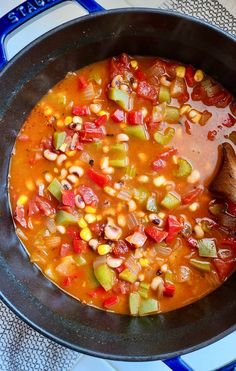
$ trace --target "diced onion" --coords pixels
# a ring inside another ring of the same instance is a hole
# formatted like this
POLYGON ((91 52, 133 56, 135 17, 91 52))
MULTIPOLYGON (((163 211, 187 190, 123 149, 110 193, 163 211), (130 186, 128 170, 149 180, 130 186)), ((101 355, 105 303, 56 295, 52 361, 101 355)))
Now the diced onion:
POLYGON ((190 268, 186 266, 181 266, 179 267, 178 267, 176 272, 175 277, 176 282, 183 283, 181 282, 186 282, 190 280, 190 276, 191 272, 190 268))
POLYGON ((93 268, 95 269, 99 266, 106 263, 106 259, 107 259, 106 255, 102 255, 104 256, 100 256, 95 259, 93 263, 93 268))
POLYGON ((136 226, 140 225, 140 221, 135 214, 136 213, 131 213, 127 215, 127 225, 129 229, 129 230, 133 230, 136 226))
POLYGON ((172 252, 172 249, 168 246, 161 244, 156 246, 156 251, 158 255, 165 257, 169 256, 172 252))
POLYGON ((16 230, 16 234, 19 235, 17 236, 24 240, 28 240, 27 236, 26 236, 20 228, 17 228, 16 230))
POLYGON ((52 248, 59 247, 61 243, 61 237, 59 236, 48 236, 50 237, 46 237, 44 238, 45 242, 45 245, 50 248, 52 248))
POLYGON ((122 199, 120 200, 128 201, 130 200, 132 196, 130 191, 126 189, 122 189, 117 195, 117 198, 122 199))
POLYGON ((141 268, 140 264, 138 264, 133 255, 130 255, 128 259, 126 260, 125 265, 126 267, 136 275, 140 272, 141 268))
POLYGON ((51 218, 48 218, 46 222, 46 226, 48 229, 50 233, 55 233, 57 229, 56 228, 55 220, 51 218))
POLYGON ((81 103, 82 102, 88 102, 92 101, 95 97, 96 96, 96 92, 95 92, 93 84, 91 82, 82 90, 80 98, 81 103))
POLYGON ((88 162, 92 159, 91 158, 88 152, 84 151, 82 151, 80 158, 81 161, 85 163, 90 163, 88 162))

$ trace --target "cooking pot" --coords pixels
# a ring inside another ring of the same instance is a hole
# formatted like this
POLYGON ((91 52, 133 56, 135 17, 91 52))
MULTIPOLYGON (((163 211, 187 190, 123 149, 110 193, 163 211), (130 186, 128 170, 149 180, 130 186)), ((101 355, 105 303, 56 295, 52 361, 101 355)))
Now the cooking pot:
POLYGON ((27 254, 15 233, 8 200, 8 172, 12 149, 17 135, 28 114, 40 98, 69 71, 76 70, 91 63, 124 52, 134 55, 144 55, 159 56, 178 60, 202 69, 218 80, 236 96, 235 74, 236 40, 225 32, 202 21, 183 15, 161 10, 133 8, 108 11, 101 11, 101 7, 92 0, 77 1, 94 13, 66 23, 42 36, 28 46, 7 64, 3 43, 6 34, 36 14, 62 2, 62 0, 32 0, 26 2, 3 17, 0 23, 0 32, 2 44, 0 54, 0 65, 3 69, 0 73, 0 213, 0 287, 2 300, 23 320, 35 329, 51 339, 71 349, 99 357, 121 360, 143 361, 169 358, 195 350, 221 338, 236 329, 236 278, 235 274, 216 291, 196 302, 183 308, 171 312, 139 318, 105 312, 85 305, 68 296, 43 276, 39 269, 30 262, 27 254))

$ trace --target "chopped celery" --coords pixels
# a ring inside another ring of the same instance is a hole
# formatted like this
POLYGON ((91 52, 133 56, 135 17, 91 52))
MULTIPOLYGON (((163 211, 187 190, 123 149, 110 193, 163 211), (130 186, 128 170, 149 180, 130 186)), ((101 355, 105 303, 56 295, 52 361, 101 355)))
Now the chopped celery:
POLYGON ((217 252, 215 243, 213 239, 209 238, 205 238, 198 240, 198 244, 199 254, 201 257, 209 257, 213 258, 217 257, 217 252))
POLYGON ((159 95, 159 102, 161 103, 165 102, 170 103, 171 101, 171 97, 169 88, 165 86, 160 86, 159 95))
POLYGON ((182 158, 179 158, 178 161, 178 169, 175 173, 175 176, 178 177, 185 177, 189 176, 192 172, 192 167, 190 163, 186 160, 182 158))
POLYGON ((86 267, 86 269, 88 280, 90 287, 94 288, 98 288, 96 287, 100 286, 100 284, 96 278, 94 272, 94 271, 92 267, 86 267))
POLYGON ((132 137, 135 137, 142 140, 147 140, 149 139, 149 135, 144 125, 129 125, 131 126, 127 126, 124 128, 124 132, 128 135, 132 137))
POLYGON ((108 98, 111 100, 115 101, 118 105, 124 109, 124 110, 129 111, 131 107, 130 106, 130 94, 122 90, 115 88, 111 87, 108 91, 108 98))
POLYGON ((141 300, 140 297, 139 293, 135 292, 134 293, 130 293, 129 298, 129 304, 130 314, 133 315, 137 315, 139 310, 140 300, 141 300))
POLYGON ((56 132, 58 131, 54 132, 53 139, 53 144, 56 150, 57 150, 61 147, 65 140, 66 136, 66 132, 62 131, 64 132, 56 132))
POLYGON ((149 291, 148 293, 150 286, 150 284, 143 282, 141 283, 140 284, 138 292, 142 298, 143 298, 147 299, 148 297, 149 291))
POLYGON ((171 141, 174 136, 175 132, 174 128, 168 127, 164 132, 164 134, 158 131, 154 133, 154 140, 158 143, 162 145, 166 145, 171 141))
POLYGON ((196 259, 190 259, 190 264, 194 267, 201 271, 210 272, 211 270, 211 263, 207 261, 204 261, 196 259))
POLYGON ((49 185, 47 189, 58 201, 61 201, 62 194, 61 189, 62 191, 62 186, 60 182, 56 179, 58 178, 54 178, 52 182, 49 185))
POLYGON ((164 118, 166 122, 171 123, 177 123, 179 119, 180 116, 178 108, 170 106, 166 106, 165 113, 165 118, 164 118))
POLYGON ((173 272, 169 270, 167 270, 165 274, 165 282, 171 284, 173 284, 173 272))
POLYGON ((150 298, 149 299, 145 299, 141 300, 141 302, 139 308, 139 314, 142 315, 154 313, 158 312, 159 308, 159 302, 157 300, 150 298))
POLYGON ((115 272, 105 263, 105 264, 100 265, 95 268, 94 269, 94 273, 96 278, 103 288, 107 291, 111 290, 114 284, 116 275, 115 276, 115 272))
POLYGON ((156 200, 156 197, 154 196, 149 196, 147 200, 146 207, 147 210, 155 213, 158 212, 158 208, 156 200))
POLYGON ((126 143, 116 143, 110 146, 110 148, 111 152, 113 150, 125 152, 128 151, 128 144, 126 143))
POLYGON ((81 266, 86 264, 87 262, 85 258, 80 255, 75 255, 74 258, 75 261, 78 266, 81 266))
POLYGON ((125 175, 129 178, 132 179, 136 176, 136 168, 135 166, 130 164, 130 165, 127 166, 126 169, 125 175))
POLYGON ((123 280, 128 282, 133 283, 136 281, 137 277, 137 275, 136 275, 131 271, 127 268, 125 269, 119 274, 119 278, 123 280))
POLYGON ((179 206, 181 202, 180 197, 176 194, 171 193, 173 192, 168 192, 164 198, 161 202, 161 205, 167 209, 171 210, 178 207, 179 206))
POLYGON ((74 216, 74 215, 67 212, 63 210, 60 210, 56 215, 56 224, 59 225, 63 225, 76 224, 78 220, 78 217, 74 216))
POLYGON ((111 159, 109 159, 109 166, 116 167, 127 167, 127 166, 129 162, 129 158, 127 156, 123 158, 111 159))
POLYGON ((146 189, 140 188, 134 188, 133 191, 133 197, 138 201, 141 203, 144 203, 147 199, 149 195, 149 193, 146 189))

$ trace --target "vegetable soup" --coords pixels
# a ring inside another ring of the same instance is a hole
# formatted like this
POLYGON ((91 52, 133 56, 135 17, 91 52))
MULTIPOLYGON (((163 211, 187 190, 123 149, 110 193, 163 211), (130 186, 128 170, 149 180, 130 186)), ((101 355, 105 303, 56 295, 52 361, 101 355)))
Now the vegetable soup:
POLYGON ((75 72, 70 72, 39 101, 24 124, 16 140, 9 175, 9 193, 17 234, 28 251, 31 262, 35 263, 47 277, 64 291, 84 303, 104 310, 133 315, 145 315, 173 310, 197 300, 214 290, 232 274, 236 266, 236 193, 233 189, 236 185, 236 160, 234 149, 236 142, 236 132, 233 127, 236 121, 236 103, 231 94, 201 70, 172 61, 152 57, 133 57, 123 54, 116 57, 87 66, 75 72))

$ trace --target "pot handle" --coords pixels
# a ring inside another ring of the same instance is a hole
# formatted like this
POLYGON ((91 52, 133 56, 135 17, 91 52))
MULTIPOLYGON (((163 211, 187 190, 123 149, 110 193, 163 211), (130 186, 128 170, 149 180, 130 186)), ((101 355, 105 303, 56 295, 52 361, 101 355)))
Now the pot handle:
POLYGON ((176 356, 178 357, 175 357, 164 360, 163 361, 171 370, 176 371, 193 371, 193 370, 180 356, 176 356))
MULTIPOLYGON (((0 71, 4 66, 8 62, 5 50, 4 43, 6 36, 23 24, 37 15, 44 12, 44 11, 53 7, 68 0, 33 0, 29 1, 26 1, 21 4, 10 11, 1 18, 0 19, 0 71)), ((94 0, 74 0, 78 3, 90 13, 97 12, 105 9, 94 0)))

